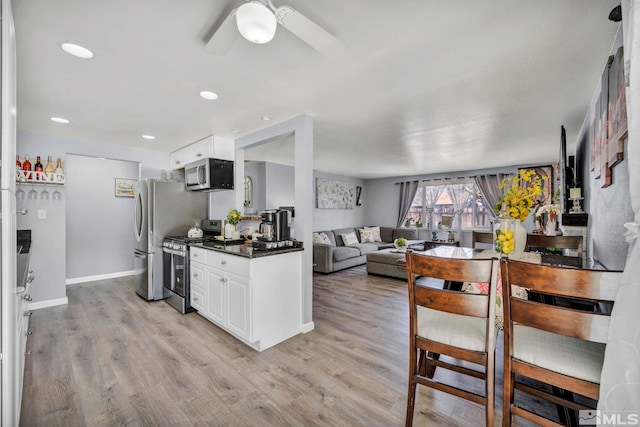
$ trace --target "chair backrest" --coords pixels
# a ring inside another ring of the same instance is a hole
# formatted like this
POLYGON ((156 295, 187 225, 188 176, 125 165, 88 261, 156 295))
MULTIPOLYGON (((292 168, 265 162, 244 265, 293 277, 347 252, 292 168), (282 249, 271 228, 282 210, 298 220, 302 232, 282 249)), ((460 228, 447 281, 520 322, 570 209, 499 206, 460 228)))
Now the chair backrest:
MULTIPOLYGON (((489 301, 495 301, 497 267, 492 259, 456 259, 436 257, 412 252, 408 252, 406 256, 406 266, 409 283, 409 297, 411 314, 414 314, 417 306, 421 306, 440 311, 476 317, 491 318, 495 315, 495 304, 489 304, 489 301), (490 284, 488 294, 470 294, 444 289, 422 286, 416 283, 417 276, 422 276, 454 282, 482 282, 490 284)), ((417 333, 417 323, 411 326, 411 334, 417 333)), ((493 321, 487 323, 493 325, 493 321)))
POLYGON ((582 257, 583 247, 583 236, 549 236, 542 234, 528 234, 525 251, 532 251, 532 248, 548 248, 567 249, 576 250, 578 259, 582 257))
POLYGON ((474 249, 476 247, 476 243, 481 243, 486 244, 493 245, 493 233, 489 232, 486 232, 472 231, 472 241, 471 245, 474 249))
POLYGON ((608 335, 610 318, 602 313, 590 312, 565 306, 552 305, 525 299, 514 296, 515 286, 540 294, 598 303, 612 303, 619 288, 622 272, 580 269, 545 265, 502 259, 501 268, 505 316, 505 340, 509 337, 514 324, 519 324, 553 333, 590 341, 605 343, 608 335))

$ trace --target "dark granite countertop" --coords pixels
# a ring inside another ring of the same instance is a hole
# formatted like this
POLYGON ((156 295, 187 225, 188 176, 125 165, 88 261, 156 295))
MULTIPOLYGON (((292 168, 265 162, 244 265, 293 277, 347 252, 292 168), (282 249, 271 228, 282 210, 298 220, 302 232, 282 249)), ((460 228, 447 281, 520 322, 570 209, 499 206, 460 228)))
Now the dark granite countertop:
POLYGON ((227 254, 239 256, 252 259, 262 257, 278 255, 287 253, 303 251, 303 247, 294 247, 266 250, 267 251, 254 250, 250 244, 225 245, 214 242, 205 242, 199 243, 190 244, 190 246, 211 250, 227 254))

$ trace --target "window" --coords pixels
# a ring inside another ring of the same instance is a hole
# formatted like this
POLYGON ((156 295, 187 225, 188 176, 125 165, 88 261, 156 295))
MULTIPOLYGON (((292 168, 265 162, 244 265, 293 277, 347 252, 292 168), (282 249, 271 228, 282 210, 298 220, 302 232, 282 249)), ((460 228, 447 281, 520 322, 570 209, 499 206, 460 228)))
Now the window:
POLYGON ((491 215, 484 203, 479 190, 474 182, 460 182, 451 184, 435 185, 425 182, 419 187, 405 221, 405 226, 412 226, 429 228, 435 228, 442 222, 442 216, 453 216, 455 229, 461 220, 461 228, 490 227, 491 215), (435 198, 435 205, 431 205, 431 200, 435 198), (428 222, 432 219, 434 223, 433 227, 428 222))

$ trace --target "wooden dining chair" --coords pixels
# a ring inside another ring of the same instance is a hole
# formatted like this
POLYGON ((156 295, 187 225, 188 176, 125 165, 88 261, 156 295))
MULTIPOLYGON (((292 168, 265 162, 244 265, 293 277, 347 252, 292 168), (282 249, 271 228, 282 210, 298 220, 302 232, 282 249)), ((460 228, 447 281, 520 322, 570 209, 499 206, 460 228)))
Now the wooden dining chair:
POLYGON ((526 252, 539 251, 545 251, 549 248, 562 249, 566 249, 575 251, 576 255, 572 255, 566 256, 562 254, 557 255, 557 262, 553 262, 553 257, 550 257, 552 263, 559 265, 573 265, 578 267, 582 266, 583 246, 583 236, 549 236, 542 234, 528 234, 525 249, 526 252))
POLYGON ((493 246, 493 234, 492 232, 488 232, 472 231, 472 238, 471 247, 474 248, 476 247, 476 243, 488 244, 492 246, 493 246))
POLYGON ((412 425, 417 383, 440 390, 485 406, 487 427, 493 425, 494 405, 495 338, 496 285, 498 268, 498 261, 494 259, 457 259, 434 257, 422 254, 409 252, 406 256, 406 265, 409 293, 410 333, 410 357, 406 425, 412 425), (430 367, 437 367, 485 380, 484 395, 472 392, 458 386, 437 381, 427 374, 430 367), (488 294, 475 294, 424 286, 416 282, 420 276, 449 281, 489 283, 488 294), (482 366, 484 369, 474 369, 439 360, 439 355, 445 355, 482 366))
POLYGON ((562 425, 518 404, 514 399, 514 390, 518 390, 572 410, 589 409, 585 404, 515 381, 517 374, 550 386, 587 397, 593 400, 598 401, 600 377, 609 327, 609 315, 558 306, 516 297, 513 287, 525 288, 529 292, 566 298, 572 298, 594 302, 613 302, 620 282, 622 272, 582 269, 544 265, 501 259, 501 270, 504 304, 504 385, 503 426, 510 426, 514 414, 543 426, 562 425))

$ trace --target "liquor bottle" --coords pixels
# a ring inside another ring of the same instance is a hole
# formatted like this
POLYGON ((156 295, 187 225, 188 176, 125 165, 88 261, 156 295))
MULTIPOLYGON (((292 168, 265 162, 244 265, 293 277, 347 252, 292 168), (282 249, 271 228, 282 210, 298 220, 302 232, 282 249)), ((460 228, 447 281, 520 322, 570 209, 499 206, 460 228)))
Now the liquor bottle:
MULTIPOLYGON (((22 165, 23 170, 26 171, 30 171, 32 170, 32 166, 30 161, 29 160, 29 156, 27 155, 25 155, 25 159, 22 165)), ((31 179, 32 175, 31 173, 25 173, 25 176, 27 180, 31 179)))
POLYGON ((36 162, 34 166, 34 170, 36 171, 35 177, 37 181, 38 180, 42 179, 42 174, 39 172, 43 172, 43 165, 42 165, 40 156, 37 156, 37 158, 36 162))
POLYGON ((16 155, 16 168, 17 170, 21 170, 22 168, 22 163, 21 163, 19 155, 16 155))
POLYGON ((45 179, 49 181, 53 181, 54 179, 54 175, 55 169, 52 163, 51 156, 48 156, 47 163, 44 171, 45 171, 46 174, 45 179))
POLYGON ((60 158, 57 158, 57 162, 55 170, 56 178, 57 181, 63 181, 64 179, 63 175, 64 173, 62 162, 60 158))

